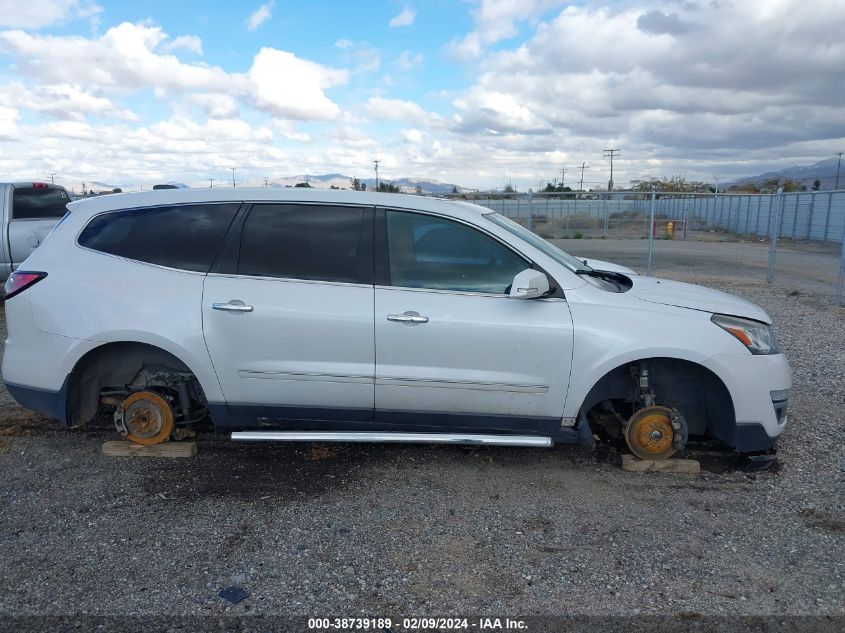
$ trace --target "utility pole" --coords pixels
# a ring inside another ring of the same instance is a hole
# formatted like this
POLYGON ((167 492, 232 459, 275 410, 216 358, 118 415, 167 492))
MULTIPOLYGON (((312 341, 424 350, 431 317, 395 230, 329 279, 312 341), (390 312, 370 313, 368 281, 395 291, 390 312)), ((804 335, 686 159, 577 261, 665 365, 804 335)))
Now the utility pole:
POLYGON ((589 168, 590 167, 586 165, 585 161, 582 161, 582 164, 580 168, 581 172, 581 174, 579 186, 579 190, 583 192, 583 186, 584 170, 589 168))
POLYGON ((374 160, 373 163, 374 163, 374 167, 376 183, 376 187, 375 188, 377 192, 379 189, 379 176, 378 172, 379 160, 374 160))
POLYGON ((264 188, 269 187, 269 180, 266 176, 264 179, 264 185, 266 187, 264 188))
POLYGON ((605 158, 610 158, 610 177, 608 185, 608 192, 612 192, 614 183, 613 178, 613 161, 614 157, 618 157, 621 153, 621 149, 606 149, 602 151, 605 158))
POLYGON ((213 178, 209 178, 210 186, 210 188, 213 188, 213 184, 214 180, 213 178))
POLYGON ((838 190, 839 186, 839 177, 840 173, 841 159, 843 152, 838 152, 837 155, 838 155, 838 159, 836 175, 834 190, 838 190))
POLYGON ((230 168, 232 172, 232 185, 234 189, 236 187, 235 174, 236 168, 230 168))
POLYGON ((563 168, 561 170, 562 177, 561 184, 561 191, 563 191, 565 183, 565 173, 570 170, 563 168))
POLYGON ((718 195, 719 185, 719 176, 714 176, 715 182, 715 188, 714 197, 718 195))
MULTIPOLYGON (((53 184, 55 184, 55 177, 57 174, 53 172, 53 173, 50 174, 51 182, 53 184)), ((841 157, 841 154, 840 155, 841 157)))

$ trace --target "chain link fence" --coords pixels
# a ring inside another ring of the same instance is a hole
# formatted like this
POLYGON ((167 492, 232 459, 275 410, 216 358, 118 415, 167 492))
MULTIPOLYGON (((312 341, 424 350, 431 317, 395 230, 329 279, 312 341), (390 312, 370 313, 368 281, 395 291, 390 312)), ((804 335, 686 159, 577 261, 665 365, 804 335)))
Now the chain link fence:
POLYGON ((794 292, 810 292, 827 296, 838 305, 845 305, 845 191, 762 194, 706 194, 663 192, 593 192, 463 195, 459 197, 491 209, 518 221, 571 254, 590 259, 605 260, 628 266, 642 273, 719 287, 720 280, 728 279, 778 285, 794 292))

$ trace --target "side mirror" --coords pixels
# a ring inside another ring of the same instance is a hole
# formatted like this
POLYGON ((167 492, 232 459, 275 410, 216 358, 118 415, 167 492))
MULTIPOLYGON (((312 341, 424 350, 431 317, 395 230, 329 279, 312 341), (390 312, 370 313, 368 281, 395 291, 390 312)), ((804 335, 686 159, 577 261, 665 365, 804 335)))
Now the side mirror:
POLYGON ((517 299, 531 299, 541 297, 548 293, 550 289, 549 281, 546 275, 539 271, 532 269, 526 269, 517 274, 512 282, 509 297, 517 299))

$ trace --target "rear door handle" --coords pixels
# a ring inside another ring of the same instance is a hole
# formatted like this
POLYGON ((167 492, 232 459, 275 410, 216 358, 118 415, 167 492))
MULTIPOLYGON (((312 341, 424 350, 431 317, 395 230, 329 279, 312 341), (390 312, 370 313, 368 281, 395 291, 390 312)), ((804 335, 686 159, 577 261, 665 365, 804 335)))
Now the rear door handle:
POLYGON ((419 324, 428 323, 429 321, 428 317, 422 316, 418 313, 413 311, 407 311, 402 314, 395 314, 387 315, 386 320, 391 321, 412 324, 419 324))
POLYGON ((215 310, 235 312, 253 312, 253 306, 247 305, 243 302, 239 300, 233 300, 226 303, 213 303, 211 307, 215 310))

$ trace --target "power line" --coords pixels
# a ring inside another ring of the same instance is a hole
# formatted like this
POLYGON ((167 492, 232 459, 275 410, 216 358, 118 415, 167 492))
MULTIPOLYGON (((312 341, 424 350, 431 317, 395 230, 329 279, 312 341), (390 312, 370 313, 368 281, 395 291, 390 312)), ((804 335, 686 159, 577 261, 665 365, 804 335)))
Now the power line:
POLYGON ((613 161, 614 157, 618 157, 621 153, 621 149, 615 148, 617 149, 607 149, 603 150, 603 155, 605 158, 610 157, 610 178, 608 184, 608 190, 609 192, 613 190, 613 161))

